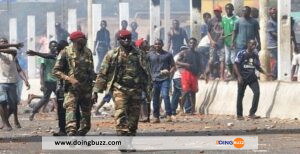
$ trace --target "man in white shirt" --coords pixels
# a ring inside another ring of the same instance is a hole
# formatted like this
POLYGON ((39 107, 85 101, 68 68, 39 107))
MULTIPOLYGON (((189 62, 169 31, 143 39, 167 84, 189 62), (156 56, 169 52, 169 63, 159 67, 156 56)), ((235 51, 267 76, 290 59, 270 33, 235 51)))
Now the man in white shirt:
MULTIPOLYGON (((180 103, 180 98, 182 95, 181 77, 181 68, 177 66, 176 70, 173 76, 173 92, 171 101, 172 117, 175 121, 176 110, 178 106, 179 101, 180 103)), ((180 51, 186 50, 189 48, 186 46, 182 46, 180 49, 180 51)), ((176 56, 175 54, 174 61, 176 62, 178 60, 179 56, 179 54, 177 54, 176 56)), ((180 104, 180 112, 183 113, 183 104, 180 104)))
POLYGON ((18 71, 16 63, 16 57, 17 51, 12 49, 8 49, 8 47, 15 47, 19 48, 23 46, 23 44, 8 44, 7 39, 3 38, 0 38, 0 115, 2 119, 2 126, 0 126, 0 129, 3 129, 8 131, 12 130, 12 128, 8 120, 10 116, 10 115, 16 111, 18 101, 16 84, 18 79, 18 71))
POLYGON ((209 57, 210 41, 207 35, 203 37, 198 45, 198 52, 201 54, 202 68, 206 69, 205 68, 207 67, 209 58, 209 57))
POLYGON ((299 69, 300 59, 300 54, 299 52, 295 52, 293 56, 292 62, 291 77, 291 81, 296 81, 298 80, 299 82, 300 78, 300 73, 299 69), (295 77, 296 71, 297 73, 297 77, 295 77))

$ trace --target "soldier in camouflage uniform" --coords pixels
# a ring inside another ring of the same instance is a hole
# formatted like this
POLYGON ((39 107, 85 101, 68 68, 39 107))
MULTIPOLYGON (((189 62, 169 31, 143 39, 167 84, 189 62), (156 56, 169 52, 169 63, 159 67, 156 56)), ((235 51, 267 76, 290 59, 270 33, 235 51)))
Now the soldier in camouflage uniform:
MULTIPOLYGON (((97 99, 97 93, 100 92, 101 93, 106 90, 106 94, 111 91, 113 95, 113 99, 115 103, 115 120, 117 135, 123 135, 134 136, 138 127, 138 123, 140 110, 140 106, 143 100, 142 96, 142 92, 146 90, 146 94, 150 94, 152 89, 151 79, 150 74, 150 68, 148 62, 147 62, 145 53, 131 45, 131 33, 126 30, 121 30, 119 33, 119 39, 120 47, 114 49, 108 52, 103 61, 93 90, 94 94, 93 98, 95 102, 97 99)), ((146 96, 149 102, 151 99, 150 95, 146 96)))
POLYGON ((56 77, 60 79, 65 80, 66 84, 65 91, 64 107, 66 108, 66 131, 69 136, 79 135, 83 136, 90 130, 91 126, 92 91, 93 83, 95 76, 93 64, 93 60, 92 53, 86 46, 87 41, 85 36, 82 32, 76 31, 78 32, 74 32, 69 36, 73 44, 67 47, 60 53, 58 57, 55 65, 53 69, 53 73, 56 77), (77 132, 76 125, 76 106, 80 107, 81 116, 80 127, 77 132))

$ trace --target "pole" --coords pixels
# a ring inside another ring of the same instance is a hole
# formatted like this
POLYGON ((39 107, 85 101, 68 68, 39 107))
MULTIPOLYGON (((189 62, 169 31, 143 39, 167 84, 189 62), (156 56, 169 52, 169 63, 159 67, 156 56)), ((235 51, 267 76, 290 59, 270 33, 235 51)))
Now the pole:
POLYGON ((170 20, 171 9, 170 11, 171 4, 171 0, 165 0, 164 3, 164 41, 166 45, 164 46, 167 47, 166 44, 167 46, 168 40, 168 33, 170 30, 170 24, 171 18, 170 20))
POLYGON ((201 20, 201 0, 190 0, 190 23, 191 27, 190 31, 191 35, 189 36, 196 38, 198 40, 200 40, 200 32, 199 32, 201 20))
MULTIPOLYGON (((260 0, 259 2, 259 6, 260 26, 260 30, 261 48, 260 55, 261 65, 263 69, 267 72, 270 72, 270 58, 267 47, 267 29, 268 11, 268 0, 260 0)), ((260 77, 262 81, 266 81, 269 79, 264 74, 260 74, 260 77)))
POLYGON ((68 32, 71 33, 77 30, 77 15, 76 11, 77 13, 76 9, 68 9, 68 32))
MULTIPOLYGON (((27 50, 31 50, 35 51, 35 42, 36 44, 35 35, 35 16, 27 16, 27 41, 28 47, 27 45, 27 50)), ((28 74, 29 78, 35 78, 36 76, 36 58, 32 56, 29 56, 28 59, 28 74)))
POLYGON ((277 1, 278 3, 278 41, 278 64, 277 62, 278 68, 278 80, 286 81, 290 81, 290 76, 291 76, 290 72, 291 68, 291 22, 290 14, 291 10, 291 0, 280 0, 282 1, 277 1))
POLYGON ((64 16, 64 11, 65 13, 64 8, 65 10, 64 5, 64 0, 61 0, 61 24, 64 28, 65 27, 64 16))
POLYGON ((150 44, 151 46, 154 42, 154 40, 160 37, 160 0, 150 0, 150 44))
POLYGON ((88 21, 87 19, 88 24, 87 22, 88 27, 87 32, 88 30, 88 46, 89 48, 93 48, 93 27, 92 12, 92 6, 93 0, 88 0, 87 7, 88 13, 87 11, 88 17, 88 21))
POLYGON ((12 43, 17 43, 17 39, 18 41, 17 36, 17 20, 16 18, 13 18, 9 19, 9 42, 12 43))
POLYGON ((48 41, 56 40, 56 36, 54 35, 56 35, 55 30, 55 12, 47 12, 47 37, 48 41))
MULTIPOLYGON (((92 46, 91 44, 90 48, 93 52, 95 50, 94 48, 95 44, 93 43, 95 43, 97 31, 100 30, 100 25, 102 18, 102 5, 100 4, 92 4, 92 18, 93 16, 92 20, 93 26, 92 31, 93 29, 92 35, 93 33, 92 38, 92 46)), ((96 57, 100 55, 95 55, 94 57, 93 55, 94 63, 95 72, 97 71, 96 68, 97 70, 98 58, 96 57)))
POLYGON ((129 25, 129 3, 127 2, 120 2, 119 5, 119 26, 120 28, 118 29, 121 29, 122 25, 121 27, 121 22, 122 20, 126 20, 128 23, 129 25))

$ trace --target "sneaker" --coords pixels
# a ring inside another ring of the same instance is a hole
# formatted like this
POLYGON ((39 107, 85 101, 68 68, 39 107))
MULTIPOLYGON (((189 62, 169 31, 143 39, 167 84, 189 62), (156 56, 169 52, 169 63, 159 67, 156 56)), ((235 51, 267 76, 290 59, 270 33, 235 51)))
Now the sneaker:
POLYGON ((152 123, 160 123, 160 119, 158 118, 154 118, 154 122, 153 120, 152 123))
POLYGON ((243 120, 246 119, 242 116, 237 116, 237 120, 243 120))
POLYGON ((8 131, 12 131, 12 127, 11 126, 7 126, 3 128, 3 130, 8 131))
POLYGON ((53 136, 67 136, 67 133, 65 132, 60 131, 59 132, 55 132, 54 131, 53 136))
POLYGON ((9 123, 7 124, 3 124, 3 127, 1 129, 5 131, 11 131, 12 129, 11 125, 9 123))
POLYGON ((176 121, 176 116, 174 115, 171 116, 172 121, 176 121))
POLYGON ((248 118, 253 119, 257 119, 261 118, 261 117, 254 114, 253 115, 249 115, 248 118))
POLYGON ((18 128, 22 128, 19 122, 15 124, 15 127, 18 128))
POLYGON ((146 118, 142 118, 144 119, 140 119, 140 122, 145 122, 143 123, 150 122, 150 119, 146 118))
POLYGON ((77 135, 76 132, 71 132, 67 133, 67 136, 76 136, 77 135))
POLYGON ((101 115, 101 112, 97 111, 94 112, 96 116, 101 115))
POLYGON ((197 115, 193 112, 190 112, 186 113, 186 116, 192 116, 197 115))
POLYGON ((162 119, 167 118, 167 115, 163 114, 165 115, 161 115, 160 118, 162 119))
POLYGON ((167 119, 166 123, 167 122, 172 122, 172 120, 171 116, 167 116, 166 120, 167 119))
POLYGON ((36 113, 31 113, 30 117, 29 115, 29 120, 32 121, 33 121, 35 114, 36 113))
POLYGON ((180 112, 176 115, 182 116, 186 116, 186 113, 182 112, 180 112))
POLYGON ((76 135, 79 136, 86 136, 86 133, 81 131, 78 131, 76 135))

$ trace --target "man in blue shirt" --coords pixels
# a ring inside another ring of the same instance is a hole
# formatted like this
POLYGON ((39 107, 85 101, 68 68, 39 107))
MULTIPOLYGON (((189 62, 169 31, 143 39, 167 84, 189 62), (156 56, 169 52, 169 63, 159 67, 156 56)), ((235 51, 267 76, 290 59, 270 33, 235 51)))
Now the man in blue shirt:
POLYGON ((203 14, 204 24, 201 25, 200 28, 201 39, 207 35, 208 31, 208 23, 211 19, 211 14, 207 12, 203 14))
POLYGON ((267 46, 271 56, 271 58, 275 61, 275 65, 271 68, 272 73, 277 79, 277 57, 278 53, 277 42, 277 12, 276 8, 270 8, 269 11, 270 18, 267 23, 267 36, 268 46, 267 46))
POLYGON ((102 61, 107 52, 111 49, 110 42, 110 33, 107 29, 107 24, 106 20, 102 20, 101 23, 101 28, 97 33, 95 42, 94 46, 94 50, 93 55, 97 55, 96 54, 97 51, 98 63, 96 68, 96 72, 98 72, 100 68, 102 61))
POLYGON ((232 42, 231 47, 236 49, 238 51, 242 50, 247 48, 247 43, 251 40, 255 40, 258 42, 257 46, 258 52, 260 49, 260 44, 259 28, 260 30, 259 23, 254 18, 250 17, 251 9, 250 7, 246 6, 245 6, 242 11, 243 11, 243 17, 240 18, 236 23, 234 27, 234 31, 232 37, 232 42))
POLYGON ((163 41, 159 39, 158 39, 154 41, 154 45, 155 51, 150 51, 152 52, 148 53, 148 58, 150 63, 152 80, 153 80, 153 111, 154 119, 153 123, 159 123, 160 121, 159 117, 160 115, 160 102, 159 104, 160 95, 162 92, 162 97, 164 101, 167 118, 167 122, 172 122, 171 115, 172 114, 171 107, 169 93, 170 85, 171 81, 171 77, 175 70, 176 69, 174 60, 172 54, 162 49, 163 47, 163 41))
POLYGON ((260 118, 261 117, 255 115, 257 108, 259 100, 260 92, 259 85, 257 77, 255 73, 255 69, 262 73, 268 75, 266 76, 271 76, 271 75, 267 73, 261 68, 259 59, 258 52, 256 49, 256 45, 257 45, 255 40, 250 40, 247 45, 247 49, 239 51, 235 60, 234 69, 236 73, 238 81, 238 87, 237 108, 237 118, 238 120, 242 120, 244 119, 243 114, 243 110, 242 103, 246 87, 249 86, 253 92, 254 94, 252 105, 251 110, 250 108, 249 118, 254 119, 260 118))

